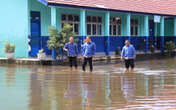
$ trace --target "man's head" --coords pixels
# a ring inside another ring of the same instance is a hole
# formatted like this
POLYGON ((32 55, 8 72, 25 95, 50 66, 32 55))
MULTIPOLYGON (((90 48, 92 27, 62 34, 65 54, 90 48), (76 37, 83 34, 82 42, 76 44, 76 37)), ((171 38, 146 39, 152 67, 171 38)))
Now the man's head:
POLYGON ((69 40, 70 43, 73 43, 74 42, 74 38, 72 37, 70 37, 69 40))
POLYGON ((89 44, 91 41, 91 40, 90 36, 88 36, 87 35, 86 40, 89 44))
POLYGON ((85 39, 82 41, 85 43, 88 41, 85 39))
POLYGON ((130 45, 130 41, 128 40, 126 40, 125 43, 126 46, 129 46, 130 45))

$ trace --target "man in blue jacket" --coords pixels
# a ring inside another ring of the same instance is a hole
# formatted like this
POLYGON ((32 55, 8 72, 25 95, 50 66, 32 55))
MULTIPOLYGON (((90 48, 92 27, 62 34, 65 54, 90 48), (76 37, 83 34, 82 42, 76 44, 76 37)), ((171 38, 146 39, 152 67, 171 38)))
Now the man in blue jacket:
POLYGON ((126 71, 128 74, 129 70, 129 67, 131 67, 131 72, 135 71, 134 70, 134 65, 135 67, 134 62, 134 61, 136 58, 136 51, 133 45, 132 46, 128 40, 126 40, 125 43, 125 45, 122 50, 121 57, 122 61, 124 58, 125 62, 126 71))
POLYGON ((77 69, 77 60, 78 52, 78 48, 76 43, 74 43, 74 39, 75 38, 71 37, 70 36, 69 41, 64 47, 64 49, 67 53, 69 59, 70 69, 72 72, 72 68, 73 64, 74 64, 76 71, 77 69))
POLYGON ((95 56, 96 47, 95 43, 90 40, 92 39, 88 36, 87 38, 86 36, 86 42, 83 44, 82 49, 83 62, 82 69, 85 73, 86 69, 85 68, 87 64, 87 62, 89 62, 90 69, 91 73, 93 70, 93 66, 92 61, 94 54, 95 56))

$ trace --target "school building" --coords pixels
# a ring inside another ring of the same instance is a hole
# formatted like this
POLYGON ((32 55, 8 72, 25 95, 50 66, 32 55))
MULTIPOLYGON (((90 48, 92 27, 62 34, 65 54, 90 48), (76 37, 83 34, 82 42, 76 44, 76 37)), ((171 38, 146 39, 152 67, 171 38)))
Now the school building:
POLYGON ((89 35, 96 44, 96 53, 102 53, 108 56, 118 47, 122 48, 126 39, 129 39, 138 51, 149 52, 152 45, 158 50, 163 51, 164 46, 167 41, 172 41, 176 42, 176 1, 172 0, 105 0, 1 0, 0 3, 1 4, 0 11, 1 15, 0 20, 0 57, 4 57, 6 55, 3 51, 4 45, 4 41, 7 40, 12 43, 15 43, 16 46, 15 55, 17 58, 21 57, 25 58, 30 57, 36 57, 39 50, 40 50, 42 47, 47 55, 51 55, 52 51, 47 48, 47 40, 49 39, 49 35, 48 28, 50 25, 55 26, 59 30, 61 30, 64 24, 71 24, 73 27, 73 32, 75 32, 79 38, 79 46, 85 37, 85 36, 89 35))

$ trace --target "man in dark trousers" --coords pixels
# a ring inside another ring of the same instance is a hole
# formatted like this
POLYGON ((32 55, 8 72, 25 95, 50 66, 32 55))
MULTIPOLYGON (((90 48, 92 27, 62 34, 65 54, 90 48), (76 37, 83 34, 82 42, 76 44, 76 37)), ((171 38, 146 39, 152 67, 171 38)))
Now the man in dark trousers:
POLYGON ((74 43, 74 39, 75 38, 71 37, 70 36, 69 41, 64 47, 64 49, 67 53, 69 59, 70 69, 72 72, 72 68, 73 64, 74 64, 76 71, 77 69, 77 60, 78 52, 78 48, 76 43, 74 43))
POLYGON ((126 40, 125 43, 125 45, 122 50, 121 55, 121 59, 123 60, 124 58, 125 62, 126 71, 128 74, 129 70, 129 67, 131 67, 131 72, 135 71, 134 70, 134 61, 136 58, 136 51, 133 45, 130 44, 129 40, 126 40))
POLYGON ((93 70, 93 66, 92 61, 94 54, 95 56, 96 47, 95 43, 91 41, 91 39, 88 35, 86 38, 86 42, 83 44, 82 49, 83 62, 82 69, 85 73, 86 69, 87 62, 89 62, 90 69, 91 73, 93 70))

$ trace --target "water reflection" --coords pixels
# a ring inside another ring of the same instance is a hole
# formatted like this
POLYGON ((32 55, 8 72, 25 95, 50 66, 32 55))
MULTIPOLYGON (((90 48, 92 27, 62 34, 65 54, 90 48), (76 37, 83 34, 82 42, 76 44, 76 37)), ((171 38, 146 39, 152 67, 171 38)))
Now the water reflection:
POLYGON ((173 110, 176 109, 175 102, 176 104, 176 74, 173 72, 175 63, 171 62, 171 60, 167 60, 157 61, 150 61, 140 62, 137 64, 136 73, 132 74, 125 74, 118 71, 122 70, 118 68, 118 64, 116 65, 106 65, 105 71, 101 72, 104 66, 95 66, 96 73, 86 73, 74 72, 70 73, 65 67, 60 67, 20 66, 4 66, 0 67, 0 109, 5 110, 71 110, 106 110, 129 109, 139 109, 144 110, 158 109, 160 110, 165 109, 169 109, 173 110), (161 63, 161 65, 155 65, 161 63), (164 69, 166 71, 160 71, 164 69))
POLYGON ((7 87, 14 86, 16 82, 15 81, 15 74, 16 68, 12 66, 11 66, 5 69, 6 76, 5 74, 6 86, 7 87), (9 70, 9 68, 10 68, 10 69, 9 70))
POLYGON ((136 87, 136 81, 134 75, 135 74, 125 74, 122 78, 122 87, 121 87, 124 97, 127 101, 132 101, 134 99, 136 87))

